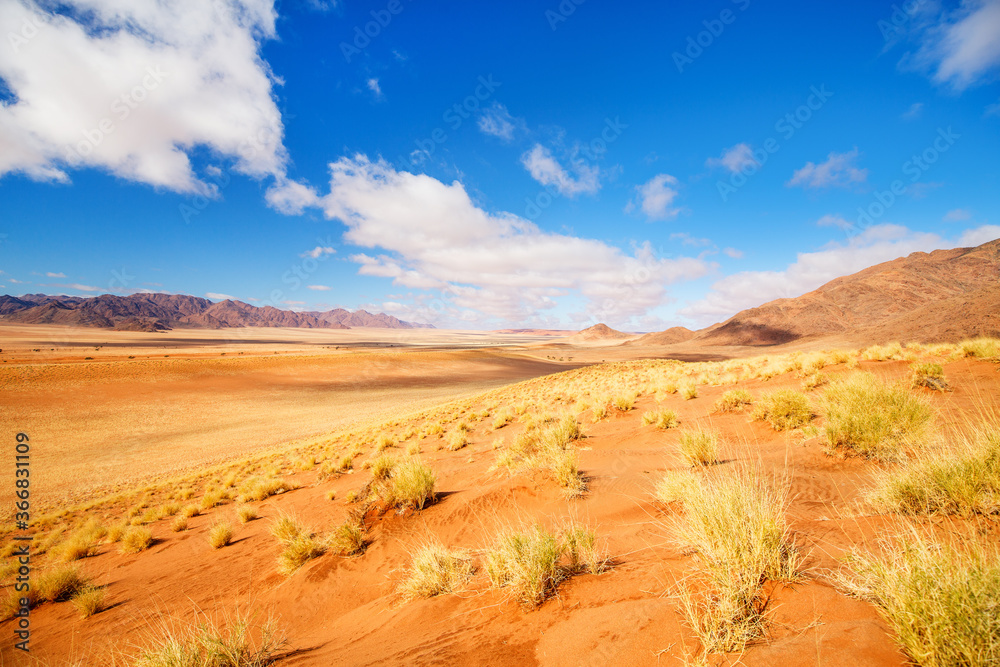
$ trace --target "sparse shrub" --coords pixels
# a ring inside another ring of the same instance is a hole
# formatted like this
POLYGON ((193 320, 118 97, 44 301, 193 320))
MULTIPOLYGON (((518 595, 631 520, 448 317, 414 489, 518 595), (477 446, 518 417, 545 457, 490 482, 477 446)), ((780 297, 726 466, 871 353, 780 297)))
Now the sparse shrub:
POLYGON ((280 572, 288 577, 293 574, 310 560, 318 557, 325 553, 325 546, 314 537, 310 531, 303 531, 283 543, 283 548, 278 558, 280 572))
POLYGON ((692 400, 698 396, 698 390, 696 385, 692 384, 687 384, 682 387, 681 392, 682 397, 686 400, 692 400))
POLYGON ((959 351, 962 356, 986 359, 995 358, 1000 356, 1000 340, 989 338, 978 338, 978 339, 962 341, 959 345, 959 351))
POLYGON ((432 470, 418 459, 410 458, 401 462, 393 469, 389 483, 389 492, 385 498, 388 503, 397 507, 408 507, 419 510, 423 508, 428 501, 434 498, 434 488, 436 477, 432 470))
POLYGON ((439 543, 431 543, 421 547, 413 554, 409 571, 399 589, 408 597, 431 597, 442 594, 457 592, 472 576, 474 568, 467 553, 449 550, 439 543))
POLYGON ((877 486, 869 499, 879 509, 914 515, 955 514, 965 516, 977 514, 988 515, 1000 512, 1000 431, 984 431, 975 439, 953 444, 948 450, 920 457, 901 468, 887 470, 879 474, 877 486))
POLYGON ((72 602, 74 606, 81 615, 82 618, 88 618, 96 614, 105 609, 106 605, 106 591, 104 588, 88 585, 83 588, 72 597, 72 602))
POLYGON ((660 429, 665 429, 676 428, 679 424, 677 413, 672 410, 655 410, 644 413, 642 418, 644 425, 652 425, 660 429))
POLYGON ((291 541, 301 534, 310 532, 299 519, 293 515, 282 512, 273 520, 270 530, 271 534, 278 540, 283 543, 291 541))
POLYGON ((218 491, 213 491, 209 492, 206 492, 202 498, 199 506, 201 510, 207 510, 222 504, 224 501, 223 493, 218 491))
POLYGON ((188 525, 188 518, 182 515, 175 518, 171 525, 172 532, 181 532, 187 529, 188 525))
POLYGON ((120 548, 121 553, 126 554, 137 554, 149 548, 153 542, 152 531, 146 527, 134 526, 128 529, 122 536, 120 548))
POLYGON ((842 577, 842 585, 849 593, 870 601, 877 607, 894 631, 897 641, 914 663, 930 667, 945 667, 955 665, 996 665, 1000 659, 1000 557, 995 545, 986 546, 976 538, 961 545, 934 542, 912 529, 909 534, 882 543, 882 553, 876 555, 855 551, 847 562, 856 575, 842 577))
POLYGON ((752 403, 752 396, 748 390, 742 389, 733 389, 725 391, 715 404, 715 410, 718 412, 739 412, 752 403))
POLYGON ((196 505, 192 504, 184 507, 182 511, 181 515, 187 518, 192 518, 200 514, 200 508, 196 505))
POLYGON ((245 524, 259 517, 259 515, 256 508, 251 505, 244 504, 237 506, 236 511, 237 517, 240 522, 241 523, 245 524))
POLYGON ((80 571, 78 567, 71 565, 61 565, 44 571, 39 574, 33 583, 38 602, 57 602, 70 599, 89 584, 89 580, 80 571))
POLYGON ((701 642, 706 653, 740 651, 751 641, 763 636, 766 622, 765 613, 767 601, 761 587, 766 580, 787 580, 796 578, 800 560, 792 545, 784 520, 786 505, 783 495, 754 474, 745 472, 714 479, 691 487, 683 493, 684 519, 675 523, 675 532, 680 541, 696 550, 699 556, 699 576, 708 586, 708 592, 696 595, 689 586, 682 586, 679 598, 685 618, 701 642))
POLYGON ((223 628, 207 617, 203 622, 193 623, 190 627, 177 629, 175 624, 165 624, 161 632, 141 648, 134 663, 134 667, 267 667, 276 663, 277 653, 285 644, 285 640, 277 631, 273 622, 269 620, 260 627, 253 627, 247 615, 239 614, 223 628))
POLYGON ((602 401, 597 401, 592 409, 592 420, 595 424, 607 417, 608 403, 605 399, 602 401))
POLYGON ((756 421, 766 421, 777 431, 788 430, 800 427, 813 419, 813 410, 807 397, 799 392, 789 389, 784 389, 764 394, 759 397, 751 414, 752 418, 756 421))
POLYGON ((589 572, 594 575, 602 572, 606 563, 606 559, 602 558, 598 552, 596 532, 588 528, 571 523, 570 522, 560 530, 562 549, 567 563, 565 567, 567 573, 589 572))
POLYGON ((495 415, 492 426, 494 430, 499 430, 508 424, 511 420, 512 416, 509 410, 506 409, 495 415))
POLYGON ((469 444, 466 436, 464 430, 458 430, 450 434, 447 444, 447 451, 457 451, 465 447, 469 444))
POLYGON ((292 485, 283 480, 271 478, 257 477, 253 477, 238 487, 240 502, 260 501, 292 489, 292 485))
POLYGON ((942 366, 936 363, 922 363, 911 365, 912 379, 912 387, 925 387, 937 391, 945 391, 949 390, 949 385, 945 377, 942 366))
POLYGON ((336 496, 336 492, 333 490, 331 490, 327 492, 325 497, 328 501, 332 501, 335 500, 336 496))
POLYGON ((704 430, 683 431, 680 435, 679 447, 681 455, 685 462, 692 466, 705 466, 715 464, 718 460, 718 437, 715 432, 704 430))
POLYGON ((898 342, 885 345, 874 345, 866 349, 861 352, 861 358, 865 360, 874 361, 899 360, 903 358, 903 352, 902 347, 898 342))
POLYGON ((346 495, 344 499, 347 504, 352 504, 358 502, 361 494, 358 490, 349 490, 346 495))
POLYGON ((384 434, 377 439, 375 449, 376 453, 380 453, 386 449, 390 448, 395 446, 395 441, 390 437, 384 434))
POLYGON ((370 460, 369 466, 375 481, 388 479, 397 464, 397 458, 390 455, 384 454, 370 460))
POLYGON ((411 456, 415 456, 421 453, 420 445, 416 442, 412 442, 406 445, 406 451, 407 455, 411 456))
POLYGON ((885 461, 899 460, 906 448, 916 446, 928 433, 932 417, 931 409, 923 399, 913 396, 903 387, 885 384, 868 373, 858 373, 831 384, 824 394, 823 403, 826 414, 825 429, 830 448, 849 451, 865 457, 885 461))
POLYGON ((350 556, 363 553, 368 544, 366 527, 359 518, 351 518, 336 528, 330 538, 330 547, 333 552, 342 556, 350 556))
POLYGON ((231 524, 227 522, 219 522, 212 527, 209 533, 209 544, 215 549, 219 549, 230 544, 234 535, 234 530, 231 524))
POLYGON ((622 412, 626 412, 632 410, 634 406, 634 396, 627 394, 617 394, 612 400, 612 404, 615 409, 622 412))

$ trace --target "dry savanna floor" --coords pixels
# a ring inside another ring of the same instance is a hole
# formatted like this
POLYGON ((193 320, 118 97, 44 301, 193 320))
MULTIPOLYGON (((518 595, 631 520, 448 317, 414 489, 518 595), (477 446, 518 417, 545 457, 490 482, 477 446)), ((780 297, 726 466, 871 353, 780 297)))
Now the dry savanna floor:
MULTIPOLYGON (((654 359, 612 362, 575 368, 464 396, 412 414, 373 419, 315 437, 67 506, 33 523, 32 662, 13 650, 13 618, 0 623, 2 664, 161 665, 610 665, 739 664, 991 665, 1000 660, 999 575, 996 516, 1000 506, 1000 341, 980 340, 951 346, 890 345, 858 350, 822 350, 692 363, 654 359)), ((3 618, 17 612, 11 587, 17 572, 6 567, 3 618)))

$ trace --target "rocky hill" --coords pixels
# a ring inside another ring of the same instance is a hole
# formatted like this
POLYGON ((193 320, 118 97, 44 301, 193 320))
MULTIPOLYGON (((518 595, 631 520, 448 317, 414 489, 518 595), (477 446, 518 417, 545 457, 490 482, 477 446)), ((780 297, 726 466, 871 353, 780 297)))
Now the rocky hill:
POLYGON ((289 311, 268 306, 260 307, 234 300, 215 302, 202 298, 185 295, 161 294, 136 294, 128 296, 104 295, 90 298, 30 294, 17 297, 6 295, 0 297, 0 322, 31 324, 49 324, 109 328, 133 331, 158 331, 173 328, 200 328, 277 327, 347 329, 356 326, 392 328, 415 328, 429 325, 412 324, 382 313, 373 314, 363 310, 352 312, 341 309, 313 313, 289 311))

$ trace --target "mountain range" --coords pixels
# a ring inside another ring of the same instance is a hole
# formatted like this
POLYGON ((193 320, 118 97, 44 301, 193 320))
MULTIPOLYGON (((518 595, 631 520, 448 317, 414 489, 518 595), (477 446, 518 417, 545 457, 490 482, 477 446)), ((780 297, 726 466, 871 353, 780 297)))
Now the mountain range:
POLYGON ((354 327, 371 327, 405 329, 434 327, 430 325, 407 322, 383 313, 374 314, 364 310, 351 312, 340 308, 328 311, 298 312, 266 306, 260 307, 234 300, 215 302, 202 298, 184 295, 146 293, 124 296, 107 294, 95 297, 54 296, 41 294, 28 294, 17 297, 8 295, 0 296, 0 322, 31 324, 56 324, 108 328, 135 331, 159 331, 175 328, 197 328, 278 327, 348 329, 354 327))

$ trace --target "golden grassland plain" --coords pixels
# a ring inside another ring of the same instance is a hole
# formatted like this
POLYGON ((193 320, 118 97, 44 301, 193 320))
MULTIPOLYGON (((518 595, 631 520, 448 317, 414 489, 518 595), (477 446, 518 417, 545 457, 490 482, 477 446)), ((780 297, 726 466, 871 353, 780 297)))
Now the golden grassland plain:
MULTIPOLYGON (((584 366, 470 393, 409 414, 369 417, 363 422, 237 457, 80 503, 68 502, 32 523, 39 593, 30 602, 39 658, 64 663, 154 665, 173 645, 198 656, 194 664, 213 664, 215 649, 260 657, 259 664, 390 664, 441 661, 457 664, 753 664, 994 665, 1000 661, 998 515, 1000 492, 1000 341, 978 340, 952 345, 881 345, 862 349, 782 350, 718 361, 631 360, 584 366), (913 382, 934 364, 935 388, 913 382), (257 518, 235 523, 248 504, 257 518)), ((491 354, 520 361, 569 356, 569 348, 549 346, 524 350, 416 351, 405 354, 491 354)), ((4 589, 0 620, 16 612, 16 596, 4 589)), ((9 590, 13 572, 6 568, 0 581, 9 590)))

